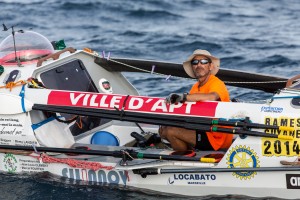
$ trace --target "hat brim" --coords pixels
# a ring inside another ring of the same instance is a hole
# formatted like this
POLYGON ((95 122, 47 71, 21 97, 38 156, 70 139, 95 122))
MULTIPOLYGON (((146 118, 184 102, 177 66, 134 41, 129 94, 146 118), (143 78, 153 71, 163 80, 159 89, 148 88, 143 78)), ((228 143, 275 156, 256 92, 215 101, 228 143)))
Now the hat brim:
POLYGON ((219 70, 220 66, 220 59, 213 56, 202 54, 192 54, 183 64, 184 69, 185 71, 190 77, 195 78, 196 78, 196 77, 192 68, 191 62, 194 57, 198 55, 201 55, 211 59, 213 65, 213 69, 211 70, 211 74, 214 75, 216 75, 219 70))

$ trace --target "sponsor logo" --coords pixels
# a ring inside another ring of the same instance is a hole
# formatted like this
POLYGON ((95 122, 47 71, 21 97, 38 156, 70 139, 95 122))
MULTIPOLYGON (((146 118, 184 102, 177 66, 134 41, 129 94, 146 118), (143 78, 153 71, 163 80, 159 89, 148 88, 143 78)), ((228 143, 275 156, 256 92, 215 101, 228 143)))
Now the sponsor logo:
POLYGON ((266 125, 281 126, 293 128, 292 130, 286 131, 288 130, 272 129, 265 129, 265 133, 271 134, 282 135, 286 135, 293 136, 296 138, 300 138, 300 118, 294 118, 282 116, 281 117, 275 118, 269 117, 265 117, 264 122, 266 125))
POLYGON ((3 160, 5 170, 6 170, 10 173, 14 173, 16 171, 17 167, 17 161, 14 155, 13 155, 9 153, 7 154, 6 154, 3 160))
POLYGON ((100 183, 117 184, 121 184, 126 185, 127 181, 128 178, 129 180, 128 172, 126 171, 115 171, 111 170, 111 171, 98 170, 98 171, 83 169, 79 169, 63 168, 62 171, 62 176, 70 179, 82 181, 95 182, 100 183))
POLYGON ((102 81, 102 85, 105 90, 110 90, 111 86, 110 88, 110 83, 107 81, 103 82, 102 81))
POLYGON ((171 177, 169 177, 168 182, 169 185, 173 184, 177 181, 187 181, 187 184, 191 184, 204 185, 206 184, 206 181, 212 181, 216 180, 216 175, 214 174, 175 174, 171 177))
POLYGON ((163 113, 174 114, 204 116, 215 116, 216 108, 218 104, 217 102, 189 102, 173 104, 169 105, 165 103, 165 99, 159 98, 153 98, 137 96, 126 96, 111 94, 85 93, 75 92, 55 91, 51 91, 48 97, 48 104, 55 105, 70 106, 74 106, 92 108, 97 108, 115 110, 115 108, 122 109, 129 111, 136 111, 154 113, 163 113))
POLYGON ((110 94, 113 93, 111 85, 109 81, 103 78, 99 80, 99 86, 102 92, 110 94))
POLYGON ((275 107, 267 106, 269 107, 263 106, 261 108, 261 112, 267 112, 271 113, 269 112, 274 113, 282 113, 283 112, 283 108, 279 107, 275 107))
MULTIPOLYGON (((227 159, 228 168, 256 168, 260 167, 258 157, 256 153, 256 152, 248 147, 240 145, 240 146, 233 147, 229 152, 227 159)), ((255 175, 258 173, 254 172, 247 171, 243 172, 233 172, 233 175, 240 179, 240 180, 244 180, 251 179, 255 175)))
POLYGON ((300 174, 286 174, 286 179, 287 189, 300 189, 300 174))

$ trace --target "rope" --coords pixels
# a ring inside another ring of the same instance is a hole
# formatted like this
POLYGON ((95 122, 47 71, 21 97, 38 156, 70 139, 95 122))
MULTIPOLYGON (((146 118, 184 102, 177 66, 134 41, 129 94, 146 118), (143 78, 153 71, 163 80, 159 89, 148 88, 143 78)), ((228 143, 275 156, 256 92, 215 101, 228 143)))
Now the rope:
POLYGON ((248 101, 234 102, 237 103, 265 103, 269 104, 273 101, 271 99, 267 99, 265 100, 260 100, 248 101))
MULTIPOLYGON (((163 76, 169 76, 171 75, 167 75, 151 71, 142 69, 128 64, 124 63, 111 59, 108 59, 113 62, 121 65, 126 66, 133 69, 139 70, 139 71, 153 74, 163 76)), ((240 82, 228 81, 224 81, 225 84, 265 84, 282 83, 286 83, 286 81, 269 81, 251 82, 240 82)), ((246 101, 236 102, 239 103, 265 103, 270 104, 272 101, 272 99, 269 99, 265 100, 260 100, 250 101, 246 101)), ((179 76, 172 76, 173 78, 189 80, 195 80, 191 78, 177 77, 179 76)))
POLYGON ((13 82, 9 82, 5 85, 4 86, 0 86, 0 90, 2 88, 9 88, 11 92, 12 90, 12 88, 19 86, 21 86, 27 84, 27 82, 23 80, 19 80, 21 81, 13 82))
MULTIPOLYGON (((168 75, 151 71, 149 70, 145 70, 128 64, 124 63, 111 59, 108 59, 113 62, 121 65, 126 66, 133 69, 139 70, 139 71, 153 74, 163 76, 169 76, 171 75, 168 75)), ((281 83, 286 83, 286 81, 268 81, 252 82, 240 82, 228 81, 224 81, 225 84, 264 84, 281 83)), ((187 78, 176 76, 172 76, 174 78, 190 80, 195 80, 192 78, 187 78)))
POLYGON ((82 121, 82 117, 80 115, 79 118, 79 124, 76 120, 76 126, 77 124, 78 128, 82 129, 83 125, 82 121))
POLYGON ((224 81, 224 83, 231 84, 229 83, 234 84, 264 84, 279 83, 286 83, 286 81, 267 81, 253 82, 236 82, 228 81, 224 81))
POLYGON ((96 171, 100 169, 112 170, 115 167, 109 166, 105 166, 98 162, 81 161, 73 159, 65 158, 55 158, 51 157, 44 153, 43 153, 39 156, 35 157, 40 160, 44 163, 61 163, 66 164, 74 168, 89 169, 96 171))
MULTIPOLYGON (((109 59, 109 60, 118 64, 120 64, 126 66, 130 68, 132 68, 140 71, 143 72, 149 73, 161 76, 165 76, 163 77, 167 76, 167 77, 171 75, 167 75, 160 73, 154 72, 147 70, 142 69, 131 65, 129 65, 125 63, 120 62, 112 59, 109 59)), ((189 80, 195 80, 192 78, 183 78, 185 77, 172 76, 172 78, 175 78, 189 80)))
POLYGON ((270 98, 272 99, 262 100, 250 101, 236 102, 239 103, 251 103, 264 102, 268 104, 269 104, 275 99, 288 99, 295 98, 299 99, 300 97, 299 95, 295 96, 288 96, 274 97, 270 98))
POLYGON ((276 97, 272 97, 272 99, 280 99, 293 98, 300 98, 300 96, 298 95, 296 96, 286 96, 276 97))

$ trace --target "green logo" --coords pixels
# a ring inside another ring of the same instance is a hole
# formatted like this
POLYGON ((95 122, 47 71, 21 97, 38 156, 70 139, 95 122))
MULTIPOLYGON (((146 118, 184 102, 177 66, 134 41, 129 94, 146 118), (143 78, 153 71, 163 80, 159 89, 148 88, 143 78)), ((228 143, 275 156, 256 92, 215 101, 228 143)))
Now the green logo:
POLYGON ((17 161, 14 155, 13 155, 9 153, 7 154, 6 154, 3 161, 4 165, 4 168, 10 173, 12 173, 16 171, 17 167, 17 161))

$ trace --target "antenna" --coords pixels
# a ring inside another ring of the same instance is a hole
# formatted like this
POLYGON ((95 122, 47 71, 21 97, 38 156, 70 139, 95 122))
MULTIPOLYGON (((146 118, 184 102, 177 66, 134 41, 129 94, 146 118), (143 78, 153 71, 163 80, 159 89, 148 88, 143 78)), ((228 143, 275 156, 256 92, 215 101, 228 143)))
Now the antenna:
MULTIPOLYGON (((16 48, 15 35, 14 26, 12 26, 9 28, 7 28, 7 27, 3 22, 2 26, 3 24, 3 31, 8 31, 11 27, 12 31, 13 41, 14 45, 15 57, 15 61, 16 61, 18 66, 21 67, 23 67, 20 62, 20 57, 19 59, 16 52, 16 48)), ((19 30, 16 32, 23 33, 25 32, 23 30, 19 30)))

